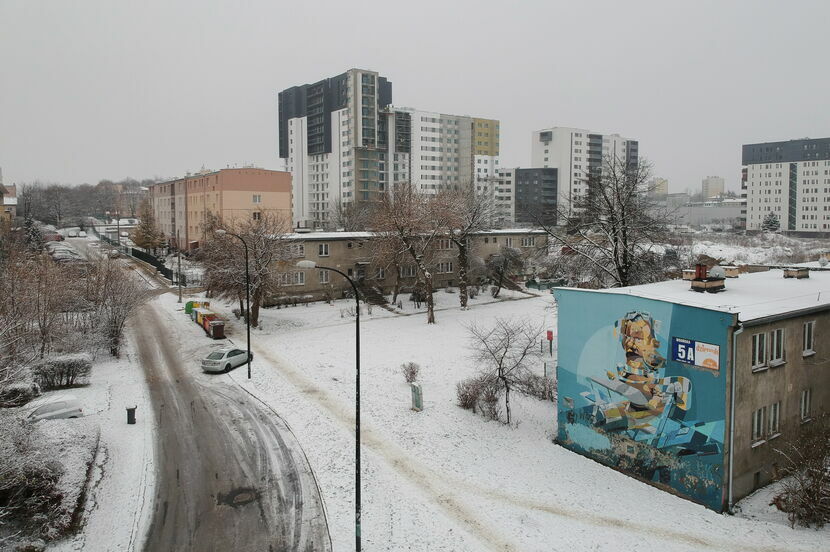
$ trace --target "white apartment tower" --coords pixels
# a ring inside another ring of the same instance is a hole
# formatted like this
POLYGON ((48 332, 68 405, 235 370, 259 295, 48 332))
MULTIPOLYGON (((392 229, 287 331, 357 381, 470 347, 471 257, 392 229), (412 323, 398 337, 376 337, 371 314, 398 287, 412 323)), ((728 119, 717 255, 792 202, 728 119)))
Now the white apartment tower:
POLYGON ((343 74, 314 83, 291 87, 279 93, 279 152, 293 178, 293 219, 297 226, 314 227, 326 226, 330 217, 333 204, 340 202, 370 201, 379 193, 383 193, 384 152, 388 147, 381 110, 392 103, 392 84, 376 72, 360 69, 351 69, 343 74))
POLYGON ((703 202, 713 197, 723 195, 724 191, 724 180, 722 177, 714 176, 708 176, 702 180, 702 189, 701 187, 703 202))
MULTIPOLYGON (((574 200, 588 192, 588 176, 601 174, 604 157, 616 157, 628 164, 637 164, 639 158, 637 141, 615 134, 605 135, 583 129, 563 127, 554 127, 546 129, 534 131, 532 137, 531 168, 558 168, 558 193, 557 204, 560 209, 570 212, 574 200)), ((566 220, 559 218, 559 224, 564 224, 566 220)))
POLYGON ((830 232, 830 138, 806 139, 743 145, 742 152, 742 196, 746 198, 746 230, 760 230, 765 217, 772 213, 777 216, 781 230, 802 233, 813 233, 830 232))

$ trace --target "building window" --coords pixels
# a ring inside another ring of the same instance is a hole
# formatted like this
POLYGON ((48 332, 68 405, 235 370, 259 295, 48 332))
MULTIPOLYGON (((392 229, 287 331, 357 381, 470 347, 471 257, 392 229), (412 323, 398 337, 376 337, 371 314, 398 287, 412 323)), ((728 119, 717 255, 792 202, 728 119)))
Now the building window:
POLYGON ((522 238, 521 239, 521 246, 524 247, 533 247, 535 244, 535 237, 524 237, 522 238))
POLYGON ((765 428, 766 407, 762 407, 753 413, 752 422, 752 440, 753 444, 763 440, 765 433, 764 434, 765 428))
POLYGON ((293 285, 304 285, 305 281, 305 273, 301 271, 296 272, 284 273, 279 275, 280 282, 284 285, 290 286, 293 285))
POLYGON ((416 277, 416 267, 413 265, 400 266, 400 277, 416 277))
POLYGON ((810 419, 811 403, 811 389, 809 388, 801 391, 800 410, 800 417, 802 421, 807 421, 810 419))
POLYGON ((814 345, 814 331, 815 321, 811 321, 803 324, 803 355, 806 356, 810 355, 815 354, 814 345))
POLYGON ((511 237, 507 237, 506 239, 505 237, 505 246, 508 247, 512 247, 513 245, 513 240, 511 237))
POLYGON ((453 272, 453 262, 439 262, 436 266, 436 272, 439 273, 444 273, 444 274, 453 272))
POLYGON ((752 337, 752 368, 753 370, 762 368, 766 366, 766 334, 763 333, 759 334, 754 334, 752 337))
POLYGON ((375 277, 376 279, 381 280, 385 279, 385 269, 381 267, 382 268, 377 268, 376 274, 375 277))
POLYGON ((442 250, 447 250, 451 249, 452 245, 451 240, 446 238, 442 238, 437 240, 437 249, 442 250))
POLYGON ((322 244, 318 244, 318 256, 322 257, 327 256, 329 256, 329 244, 325 243, 320 243, 322 244))
POLYGON ((290 251, 291 255, 295 258, 300 257, 305 257, 304 244, 293 244, 290 247, 290 251))
POLYGON ((263 201, 262 200, 261 194, 254 194, 252 197, 252 202, 255 204, 259 204, 263 201))
POLYGON ((261 215, 262 213, 258 211, 252 213, 252 219, 256 221, 262 220, 261 219, 261 215))
POLYGON ((319 283, 322 284, 328 284, 329 282, 329 271, 325 270, 320 270, 318 271, 319 283))
POLYGON ((784 347, 784 329, 777 329, 772 331, 770 335, 771 339, 770 352, 770 365, 775 366, 783 364, 785 360, 784 347))
POLYGON ((768 434, 770 438, 777 436, 780 432, 779 426, 780 416, 780 401, 773 404, 769 407, 768 428, 768 434))

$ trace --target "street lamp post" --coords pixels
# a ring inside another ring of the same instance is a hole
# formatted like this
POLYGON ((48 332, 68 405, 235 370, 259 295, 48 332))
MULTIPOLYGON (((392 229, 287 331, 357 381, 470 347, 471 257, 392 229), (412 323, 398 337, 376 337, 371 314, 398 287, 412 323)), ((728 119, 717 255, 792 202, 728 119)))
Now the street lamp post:
POLYGON ((176 244, 177 248, 178 270, 177 278, 178 290, 178 303, 182 303, 182 294, 181 271, 181 253, 180 246, 179 231, 177 227, 176 232, 176 244))
POLYGON ((246 298, 246 310, 245 314, 246 324, 247 352, 247 375, 248 379, 251 379, 251 351, 250 328, 250 288, 249 265, 249 253, 247 243, 242 237, 238 235, 223 229, 218 229, 214 232, 218 235, 224 235, 226 234, 235 237, 241 241, 244 247, 245 255, 246 298))
POLYGON ((298 262, 296 266, 300 268, 311 269, 316 268, 338 273, 348 281, 353 289, 356 301, 355 350, 356 380, 355 415, 355 444, 356 448, 355 465, 355 527, 356 551, 361 552, 361 452, 360 429, 360 306, 359 293, 355 282, 345 273, 335 268, 317 265, 315 261, 304 260, 298 262))

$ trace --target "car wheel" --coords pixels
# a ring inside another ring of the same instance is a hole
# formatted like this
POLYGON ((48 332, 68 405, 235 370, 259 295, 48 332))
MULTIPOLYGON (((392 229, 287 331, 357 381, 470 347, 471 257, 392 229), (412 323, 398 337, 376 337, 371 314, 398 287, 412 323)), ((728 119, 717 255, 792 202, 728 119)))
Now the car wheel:
POLYGON ((227 373, 231 370, 231 365, 229 362, 228 365, 227 363, 224 370, 226 374, 227 373))

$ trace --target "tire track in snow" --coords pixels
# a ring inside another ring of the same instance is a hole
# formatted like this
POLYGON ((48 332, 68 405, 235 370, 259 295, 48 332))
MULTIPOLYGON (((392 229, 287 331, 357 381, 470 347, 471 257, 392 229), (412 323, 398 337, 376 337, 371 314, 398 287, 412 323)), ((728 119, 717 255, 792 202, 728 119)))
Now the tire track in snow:
MULTIPOLYGON (((678 541, 707 550, 731 550, 743 552, 789 552, 793 550, 791 543, 782 547, 760 544, 745 544, 721 538, 705 537, 664 528, 625 520, 581 510, 576 510, 544 502, 518 497, 489 488, 477 486, 437 472, 409 457, 402 448, 379 437, 374 430, 362 424, 361 431, 361 443, 385 460, 390 466, 427 494, 432 501, 440 506, 464 526, 489 549, 507 552, 517 550, 515 546, 489 530, 487 523, 478 519, 475 514, 462 505, 460 499, 447 493, 446 488, 452 488, 458 492, 473 494, 524 509, 536 511, 604 528, 613 527, 640 534, 663 538, 670 542, 678 541)), ((324 390, 316 386, 314 382, 272 353, 259 347, 252 343, 252 349, 272 363, 285 378, 307 398, 317 403, 326 410, 349 431, 353 431, 355 419, 352 411, 343 403, 324 390)))

